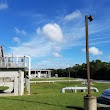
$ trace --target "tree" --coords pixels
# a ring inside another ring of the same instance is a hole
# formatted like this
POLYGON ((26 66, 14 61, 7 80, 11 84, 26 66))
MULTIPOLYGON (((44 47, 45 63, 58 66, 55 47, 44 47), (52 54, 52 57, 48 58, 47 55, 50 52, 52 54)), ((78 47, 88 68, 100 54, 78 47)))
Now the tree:
MULTIPOLYGON (((102 80, 110 80, 110 62, 103 62, 100 60, 94 60, 96 61, 92 60, 90 63, 90 74, 92 79, 96 79, 100 80, 104 79, 102 80)), ((87 64, 85 63, 82 64, 77 64, 72 67, 71 67, 64 69, 60 69, 54 70, 54 74, 58 74, 59 77, 68 77, 70 71, 70 75, 71 77, 80 78, 87 78, 87 64), (68 71, 69 68, 69 73, 68 71)))

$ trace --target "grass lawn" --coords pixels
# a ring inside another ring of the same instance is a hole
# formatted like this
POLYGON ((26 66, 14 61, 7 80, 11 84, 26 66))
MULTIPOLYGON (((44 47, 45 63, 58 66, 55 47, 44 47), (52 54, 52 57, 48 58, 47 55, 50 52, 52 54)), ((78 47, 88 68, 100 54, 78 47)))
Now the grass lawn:
POLYGON ((0 93, 5 93, 3 92, 9 88, 10 87, 4 86, 0 86, 0 93))
MULTIPOLYGON (((58 82, 54 83, 49 83, 51 84, 45 83, 31 84, 31 95, 29 96, 23 95, 25 96, 18 96, 4 97, 0 97, 0 110, 84 110, 83 108, 83 104, 84 96, 88 93, 86 92, 81 92, 73 93, 70 91, 66 91, 66 93, 61 93, 61 89, 64 87, 73 86, 85 86, 80 84, 82 83, 80 82, 58 82)), ((91 93, 95 96, 100 96, 103 90, 109 87, 110 87, 110 84, 97 84, 95 82, 93 86, 98 88, 100 92, 97 93, 93 92, 91 93)), ((108 110, 110 109, 102 108, 97 109, 100 110, 108 110)))
POLYGON ((10 87, 4 86, 0 86, 0 90, 4 90, 3 91, 8 89, 10 87))
POLYGON ((64 80, 74 80, 76 78, 63 77, 59 78, 61 77, 55 78, 51 77, 53 78, 34 78, 30 80, 33 81, 51 81, 64 80))

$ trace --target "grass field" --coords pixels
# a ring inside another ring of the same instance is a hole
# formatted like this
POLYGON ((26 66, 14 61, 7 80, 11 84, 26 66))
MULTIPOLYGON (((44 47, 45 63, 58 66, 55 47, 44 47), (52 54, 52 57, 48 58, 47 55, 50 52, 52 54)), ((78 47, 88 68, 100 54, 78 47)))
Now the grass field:
POLYGON ((0 86, 0 90, 4 90, 3 91, 8 89, 10 87, 4 86, 0 86))
MULTIPOLYGON (((25 96, 18 96, 4 97, 0 97, 0 110, 84 110, 83 108, 83 104, 84 96, 88 93, 86 92, 80 92, 74 93, 70 91, 66 91, 66 93, 61 93, 61 89, 64 87, 73 86, 84 86, 80 84, 82 83, 80 82, 58 82, 54 83, 45 83, 31 84, 31 95, 29 96, 23 95, 25 96)), ((109 87, 110 87, 110 84, 97 84, 95 82, 93 86, 98 88, 100 92, 97 93, 93 92, 91 93, 95 96, 100 96, 103 90, 109 87)), ((104 108, 98 108, 98 110, 108 110, 110 109, 104 108)))
POLYGON ((43 80, 47 81, 51 81, 64 80, 74 80, 76 78, 72 78, 67 77, 63 78, 34 78, 30 80, 33 81, 45 81, 43 80))

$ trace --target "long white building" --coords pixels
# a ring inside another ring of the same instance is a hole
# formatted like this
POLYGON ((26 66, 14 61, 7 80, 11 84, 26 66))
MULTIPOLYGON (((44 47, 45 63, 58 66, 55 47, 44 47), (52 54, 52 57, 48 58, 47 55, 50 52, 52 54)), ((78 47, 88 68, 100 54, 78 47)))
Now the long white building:
POLYGON ((51 70, 45 70, 47 69, 43 70, 45 69, 37 70, 38 69, 35 70, 34 68, 32 71, 31 69, 30 76, 32 78, 37 78, 35 77, 40 78, 50 78, 51 76, 51 70))

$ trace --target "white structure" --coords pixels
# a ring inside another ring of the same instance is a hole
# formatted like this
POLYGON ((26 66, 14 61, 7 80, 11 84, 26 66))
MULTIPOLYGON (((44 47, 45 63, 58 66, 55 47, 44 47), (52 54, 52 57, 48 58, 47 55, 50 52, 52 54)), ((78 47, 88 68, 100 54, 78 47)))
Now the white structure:
POLYGON ((0 80, 2 83, 2 78, 5 78, 3 79, 7 78, 9 79, 8 82, 9 83, 13 81, 13 89, 14 95, 23 95, 24 93, 24 87, 26 88, 27 94, 30 94, 30 78, 31 62, 31 58, 29 56, 11 55, 4 56, 3 51, 2 45, 0 48, 0 80), (28 73, 27 75, 25 71, 28 71, 28 73), (24 80, 25 77, 25 82, 24 80))
MULTIPOLYGON (((0 71, 0 77, 5 78, 6 77, 10 78, 10 77, 14 79, 13 85, 10 86, 13 86, 14 91, 14 95, 23 95, 24 93, 24 72, 20 71, 0 71)), ((6 85, 5 83, 5 86, 8 86, 8 83, 10 83, 9 81, 6 85)), ((10 90, 10 92, 11 92, 11 91, 10 90)))
POLYGON ((31 78, 36 78, 36 77, 40 78, 44 77, 45 78, 50 78, 51 76, 51 70, 47 70, 41 69, 43 70, 31 70, 30 74, 31 76, 31 78))
POLYGON ((29 82, 35 84, 40 83, 54 83, 54 81, 31 81, 29 82))
POLYGON ((36 72, 35 74, 35 78, 37 76, 39 79, 41 76, 41 72, 38 72, 36 76, 36 72))
MULTIPOLYGON (((80 87, 74 86, 76 87, 68 87, 62 88, 62 93, 65 93, 65 90, 71 90, 75 92, 79 91, 79 90, 84 92, 89 88, 86 87, 80 87)), ((93 92, 99 92, 97 88, 93 87, 90 88, 90 89, 95 91, 93 92)))

